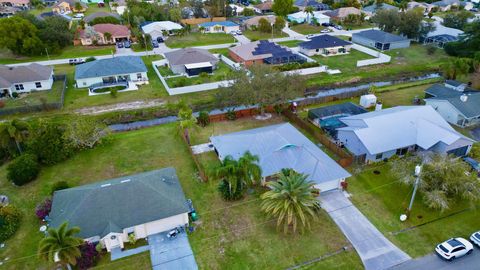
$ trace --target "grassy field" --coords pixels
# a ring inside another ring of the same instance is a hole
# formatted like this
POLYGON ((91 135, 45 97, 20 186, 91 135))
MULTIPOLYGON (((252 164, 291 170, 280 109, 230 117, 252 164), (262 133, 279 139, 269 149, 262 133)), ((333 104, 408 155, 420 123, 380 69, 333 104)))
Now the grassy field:
POLYGON ((179 87, 193 85, 201 84, 220 81, 228 79, 232 71, 228 65, 220 61, 218 64, 218 68, 212 73, 207 76, 185 77, 187 76, 174 77, 166 79, 168 86, 173 88, 175 87, 179 87))
POLYGON ((219 54, 224 56, 229 57, 229 49, 227 48, 221 48, 219 49, 210 49, 209 52, 213 54, 219 54))
POLYGON ((420 257, 432 252, 436 244, 455 236, 468 238, 470 234, 478 229, 478 222, 480 218, 480 210, 471 210, 447 217, 449 215, 471 207, 468 203, 458 201, 453 203, 451 208, 442 213, 428 208, 423 204, 421 193, 416 198, 412 210, 410 219, 403 223, 399 221, 399 216, 405 213, 413 187, 399 184, 391 174, 389 165, 384 164, 377 167, 368 167, 361 173, 356 175, 349 179, 349 191, 353 194, 352 199, 354 203, 382 233, 401 249, 413 257, 420 257), (420 226, 400 233, 398 231, 420 225, 420 226), (434 222, 425 225, 421 224, 430 221, 434 222), (375 169, 381 174, 372 173, 375 169))
MULTIPOLYGON (((270 32, 267 33, 265 32, 249 30, 245 30, 243 33, 245 37, 246 37, 252 41, 263 40, 271 39, 272 37, 272 33, 270 32)), ((276 38, 287 37, 289 36, 285 33, 281 31, 275 31, 273 34, 273 38, 276 38)))
MULTIPOLYGON (((259 188, 239 202, 224 202, 218 194, 216 181, 200 183, 186 145, 179 139, 177 125, 173 123, 141 130, 114 134, 111 142, 91 150, 80 152, 70 159, 60 164, 44 168, 38 178, 34 182, 22 187, 14 187, 5 180, 6 170, 5 166, 0 167, 0 188, 23 213, 23 218, 19 232, 6 242, 6 248, 0 250, 0 258, 9 257, 9 261, 3 265, 3 269, 41 269, 52 268, 36 257, 37 246, 42 236, 38 231, 40 224, 34 214, 35 205, 48 196, 51 186, 58 181, 65 180, 76 186, 111 178, 169 166, 175 167, 187 198, 192 199, 201 221, 189 238, 200 269, 246 269, 285 268, 301 262, 316 258, 347 245, 347 241, 325 212, 320 214, 320 220, 312 225, 312 231, 304 234, 284 235, 276 231, 274 224, 261 213, 258 202, 258 196, 263 190, 259 188)), ((333 268, 352 269, 361 269, 361 262, 354 251, 352 250, 314 264, 315 268, 329 269, 333 268)), ((103 258, 99 266, 103 269, 146 269, 150 266, 148 253, 143 253, 117 262, 109 262, 108 258, 103 258)), ((231 122, 215 123, 215 130, 222 133, 258 125, 265 125, 269 122, 242 120, 231 122)), ((197 142, 209 136, 210 128, 198 130, 199 137, 196 132, 191 133, 197 142)), ((214 160, 215 156, 210 156, 210 160, 214 160)))
POLYGON ((298 47, 299 44, 305 41, 297 40, 292 40, 288 41, 278 42, 279 45, 281 45, 289 47, 298 47))
POLYGON ((55 72, 67 73, 67 85, 68 85, 65 98, 65 110, 72 110, 86 107, 112 104, 122 102, 127 102, 137 100, 143 100, 157 98, 165 98, 168 94, 153 69, 151 63, 152 61, 161 59, 161 56, 143 56, 142 59, 143 59, 148 70, 147 75, 149 79, 149 84, 145 85, 139 86, 139 90, 123 92, 117 94, 117 98, 110 95, 104 95, 88 96, 88 89, 77 89, 74 85, 74 66, 66 65, 59 65, 55 66, 55 72))
MULTIPOLYGON (((69 46, 65 48, 58 54, 50 54, 49 56, 51 60, 56 59, 63 59, 84 57, 104 55, 112 54, 112 52, 115 52, 115 46, 69 46)), ((9 64, 26 62, 41 61, 45 61, 49 60, 46 54, 39 56, 30 57, 22 56, 16 56, 7 50, 3 49, 0 52, 0 64, 9 64)))
MULTIPOLYGON (((390 63, 357 68, 353 68, 354 63, 345 63, 346 65, 342 71, 342 67, 332 62, 333 66, 337 66, 342 72, 341 74, 333 75, 321 74, 309 77, 307 84, 321 86, 328 85, 333 86, 348 83, 354 83, 366 80, 371 81, 393 79, 406 74, 413 75, 423 74, 429 72, 435 72, 440 69, 440 65, 446 62, 451 58, 445 54, 443 50, 437 50, 434 54, 429 55, 425 46, 413 44, 408 48, 393 50, 386 53, 393 57, 390 63), (343 72, 347 68, 351 72, 343 72)), ((338 58, 336 56, 331 59, 338 58)))
POLYGON ((183 48, 197 46, 202 46, 220 44, 231 43, 235 43, 236 41, 233 36, 228 34, 222 33, 214 33, 210 34, 206 33, 205 34, 197 32, 193 32, 182 36, 172 36, 168 38, 165 42, 166 46, 172 48, 183 48))
POLYGON ((317 55, 311 57, 316 60, 322 65, 327 65, 331 69, 339 69, 343 73, 350 73, 354 72, 357 68, 356 64, 358 60, 372 59, 373 57, 369 55, 354 49, 351 49, 349 54, 344 55, 340 55, 330 56, 326 57, 317 55))
POLYGON ((51 90, 41 91, 36 91, 31 93, 23 94, 18 98, 14 99, 6 99, 4 108, 8 108, 21 107, 29 105, 39 105, 44 103, 42 102, 49 103, 60 102, 62 90, 63 90, 63 81, 54 81, 53 85, 51 90))
POLYGON ((308 24, 298 24, 290 27, 290 29, 296 32, 304 35, 313 34, 319 34, 321 30, 325 29, 325 27, 308 24))

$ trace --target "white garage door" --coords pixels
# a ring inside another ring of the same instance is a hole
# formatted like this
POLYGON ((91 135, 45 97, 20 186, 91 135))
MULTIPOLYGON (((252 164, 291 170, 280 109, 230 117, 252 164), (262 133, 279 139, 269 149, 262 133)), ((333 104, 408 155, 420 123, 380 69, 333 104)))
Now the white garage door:
POLYGON ((339 180, 334 180, 332 181, 324 182, 320 184, 316 184, 315 187, 319 189, 320 189, 321 192, 325 192, 331 190, 339 188, 339 180))

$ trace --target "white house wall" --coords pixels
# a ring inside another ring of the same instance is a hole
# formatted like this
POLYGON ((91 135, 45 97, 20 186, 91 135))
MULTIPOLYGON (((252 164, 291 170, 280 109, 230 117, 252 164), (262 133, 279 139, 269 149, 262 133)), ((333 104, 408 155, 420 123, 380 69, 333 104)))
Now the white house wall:
POLYGON ((338 130, 337 137, 337 139, 341 141, 349 151, 353 153, 354 155, 359 156, 368 153, 367 149, 365 147, 361 141, 358 138, 353 131, 347 130, 338 130))
POLYGON ((455 125, 458 125, 459 115, 458 111, 452 106, 449 102, 441 100, 431 100, 427 99, 426 101, 425 99, 426 105, 430 105, 433 108, 448 122, 455 125))
POLYGON ((320 190, 320 192, 324 192, 340 188, 340 182, 344 181, 344 179, 335 179, 337 180, 333 180, 326 182, 314 185, 314 187, 320 190))
POLYGON ((177 227, 185 226, 189 221, 188 217, 188 213, 184 213, 178 215, 147 223, 135 226, 135 235, 137 239, 144 238, 154 234, 171 230, 177 227))
MULTIPOLYGON (((76 84, 77 88, 85 88, 98 83, 103 83, 102 77, 110 77, 108 76, 103 76, 101 77, 94 77, 90 78, 78 79, 76 80, 76 84)), ((142 76, 142 80, 137 80, 137 75, 138 73, 125 74, 121 74, 113 75, 111 75, 117 77, 120 76, 128 75, 130 76, 130 80, 134 82, 145 80, 143 81, 148 81, 147 73, 145 72, 141 72, 142 76)))

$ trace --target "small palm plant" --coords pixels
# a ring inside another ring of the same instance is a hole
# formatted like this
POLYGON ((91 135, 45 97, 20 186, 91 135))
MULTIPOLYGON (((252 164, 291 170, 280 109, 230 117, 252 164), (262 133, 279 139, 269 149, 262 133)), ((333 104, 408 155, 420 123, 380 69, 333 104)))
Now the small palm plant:
POLYGON ((59 261, 63 265, 67 266, 67 268, 70 268, 70 265, 75 265, 78 259, 81 255, 79 247, 85 240, 75 236, 80 232, 80 228, 76 227, 68 228, 68 223, 66 222, 62 224, 58 229, 54 228, 50 228, 48 231, 48 236, 41 240, 39 247, 39 253, 40 257, 50 262, 59 261))
POLYGON ((261 195, 262 202, 261 205, 262 210, 270 217, 277 218, 277 228, 283 227, 284 234, 291 230, 295 233, 299 225, 303 233, 305 228, 310 228, 310 222, 318 219, 317 212, 320 207, 319 202, 315 197, 313 193, 315 191, 314 186, 314 182, 307 181, 307 176, 290 170, 284 170, 277 181, 267 183, 270 190, 261 195))

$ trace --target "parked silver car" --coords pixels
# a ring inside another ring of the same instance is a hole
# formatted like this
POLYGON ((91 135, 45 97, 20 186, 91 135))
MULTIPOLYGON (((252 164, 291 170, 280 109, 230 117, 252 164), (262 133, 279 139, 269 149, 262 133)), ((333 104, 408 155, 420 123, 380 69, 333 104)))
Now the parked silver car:
POLYGON ((458 238, 452 238, 438 245, 435 249, 436 253, 442 258, 451 261, 455 259, 472 253, 473 249, 473 245, 466 239, 457 237, 458 238))

